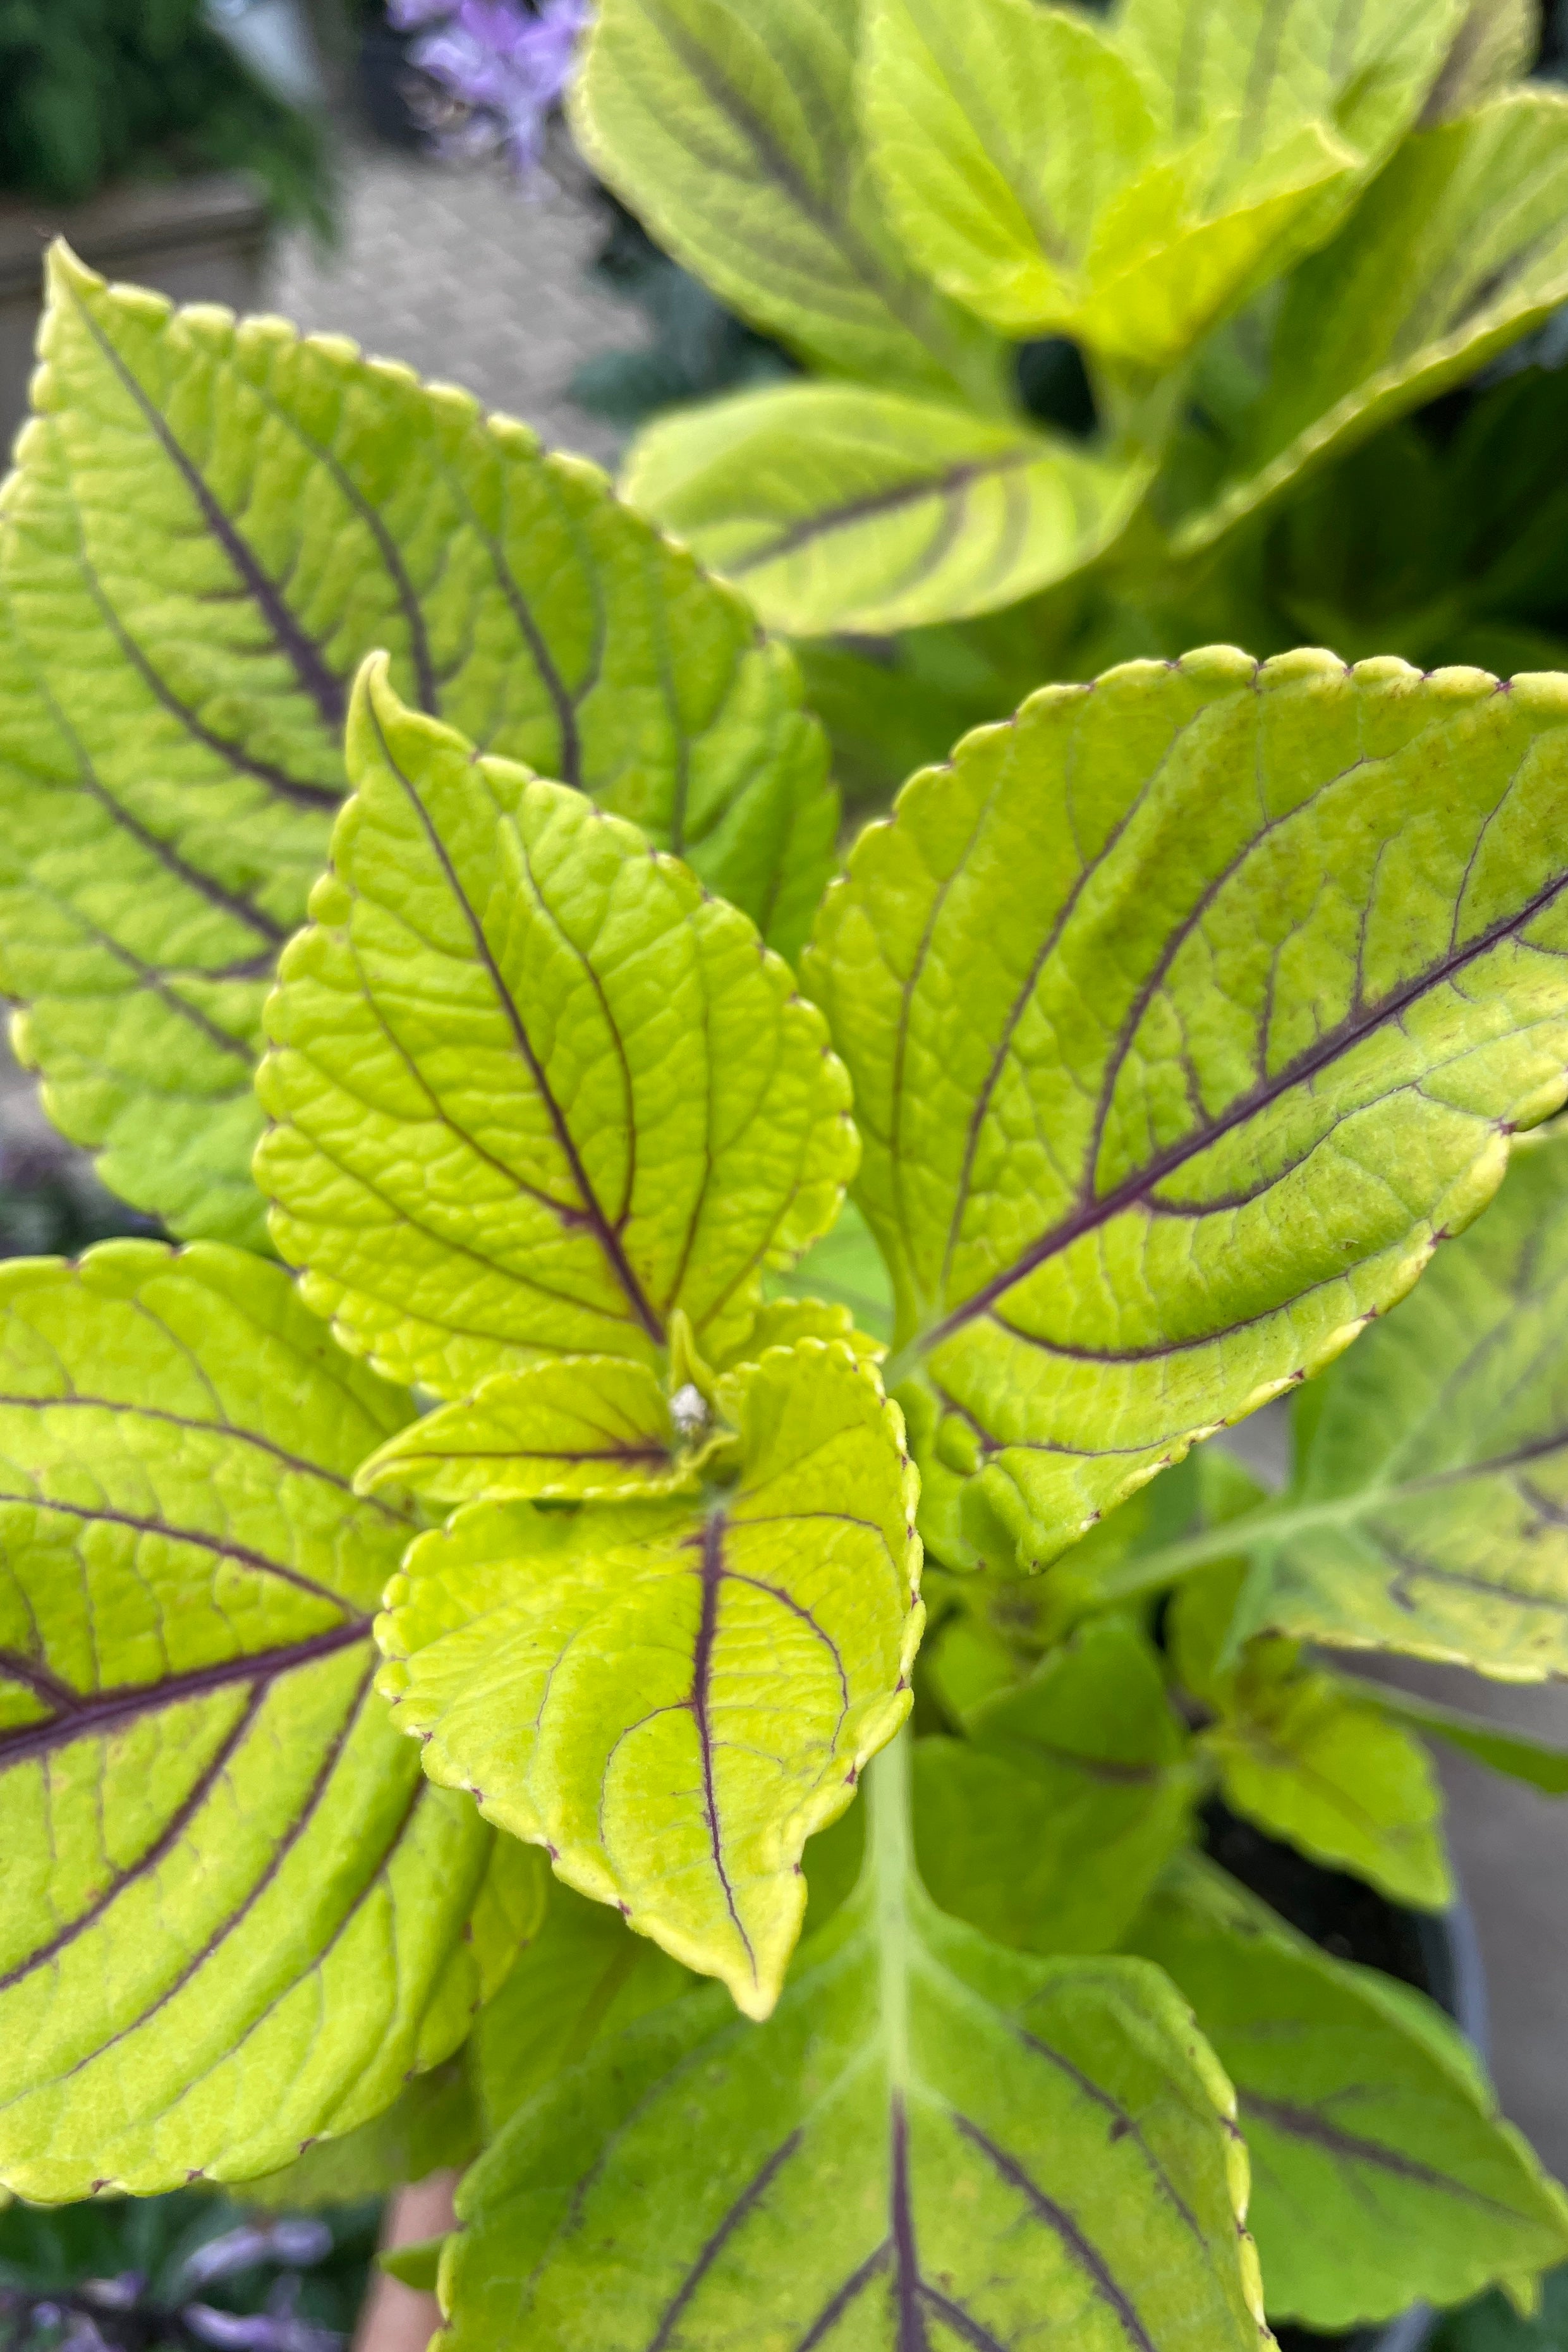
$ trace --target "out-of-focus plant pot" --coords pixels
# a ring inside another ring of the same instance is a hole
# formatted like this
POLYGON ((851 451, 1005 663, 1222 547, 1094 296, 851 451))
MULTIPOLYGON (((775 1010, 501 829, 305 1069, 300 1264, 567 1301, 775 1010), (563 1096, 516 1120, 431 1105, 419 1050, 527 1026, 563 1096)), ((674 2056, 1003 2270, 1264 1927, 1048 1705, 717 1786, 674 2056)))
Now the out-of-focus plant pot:
POLYGON ((42 262, 46 247, 55 236, 64 236, 82 259, 109 277, 150 286, 182 302, 210 300, 241 310, 258 309, 268 229, 268 212, 259 187, 244 173, 214 173, 162 184, 122 184, 108 188, 83 205, 65 206, 16 196, 0 197, 0 447, 6 447, 26 410, 42 294, 42 262))

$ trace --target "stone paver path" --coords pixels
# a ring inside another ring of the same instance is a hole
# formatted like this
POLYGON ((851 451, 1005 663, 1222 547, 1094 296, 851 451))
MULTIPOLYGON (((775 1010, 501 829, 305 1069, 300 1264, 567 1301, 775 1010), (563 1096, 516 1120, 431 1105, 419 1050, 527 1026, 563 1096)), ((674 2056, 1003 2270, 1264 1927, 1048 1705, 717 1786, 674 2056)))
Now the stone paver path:
POLYGON ((462 384, 486 403, 532 424, 546 442, 614 462, 618 433, 572 403, 567 386, 579 362, 603 348, 633 346, 643 339, 640 312, 584 277, 606 229, 580 168, 567 150, 552 152, 553 193, 526 197, 488 165, 464 170, 383 150, 350 149, 346 155, 342 241, 337 253, 322 257, 304 235, 281 243, 272 270, 269 305, 304 328, 347 333, 375 355, 402 359, 423 375, 462 384))

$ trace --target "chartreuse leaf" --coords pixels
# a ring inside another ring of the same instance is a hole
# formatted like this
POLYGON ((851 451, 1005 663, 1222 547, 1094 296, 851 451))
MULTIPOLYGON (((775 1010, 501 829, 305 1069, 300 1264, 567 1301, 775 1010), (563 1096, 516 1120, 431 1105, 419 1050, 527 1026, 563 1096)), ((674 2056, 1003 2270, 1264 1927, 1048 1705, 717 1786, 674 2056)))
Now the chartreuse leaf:
POLYGON ((1518 1152, 1499 1202, 1484 1222, 1440 1253, 1427 1281, 1342 1368, 1303 1397, 1295 1470, 1288 1495, 1248 1532, 1255 1569, 1241 1605, 1238 1633, 1269 1627, 1340 1645, 1380 1647, 1461 1663, 1513 1680, 1568 1673, 1568 1145, 1555 1137, 1518 1152))
MULTIPOLYGON (((267 1018, 274 1046, 256 1084, 275 1124, 256 1153, 256 1179, 274 1203, 272 1235, 345 1344, 390 1374, 461 1401, 484 1379, 557 1354, 622 1357, 663 1370, 673 1316, 684 1313, 704 1354, 716 1362, 749 1331, 765 1265, 784 1266, 831 1221, 857 1151, 843 1071, 828 1050, 823 1024, 741 912, 706 895, 690 872, 572 792, 472 751, 452 730, 403 708, 376 661, 356 689, 347 746, 355 792, 334 832, 330 869, 312 896, 313 927, 289 943, 267 1018)), ((584 1373, 584 1411, 609 1412, 584 1373)))
POLYGON ((1357 151, 1366 170, 1376 167, 1412 125, 1445 68, 1466 13, 1466 0, 1373 0, 1348 15, 1327 0, 1122 0, 1113 18, 1114 44, 1137 73, 1162 135, 1184 141, 1220 125, 1236 156, 1266 155, 1305 121, 1322 121, 1357 151))
POLYGON ((813 2346, 882 2352, 1000 2345, 1046 2332, 1082 2352, 1252 2352, 1260 2339, 1255 2261, 1237 2221, 1246 2199, 1246 2158, 1229 2123, 1229 2089, 1166 1979, 1135 1959, 1042 1958, 1004 1950, 935 1910, 910 1866, 901 1742, 872 1774, 874 1832, 860 1888, 813 1944, 765 2027, 746 2027, 710 1991, 672 2003, 633 2026, 522 2108, 464 2182, 441 2280, 454 2352, 527 2340, 533 2352, 638 2352, 655 2345, 694 2352, 798 2352, 813 2346))
POLYGON ((371 1613, 412 1532, 402 1513, 351 1493, 354 1465, 409 1413, 408 1401, 339 1354, 280 1269, 219 1246, 112 1243, 78 1264, 17 1260, 0 1271, 0 1769, 5 1827, 0 1911, 0 2180, 37 2201, 267 2174, 318 2136, 346 2132, 390 2105, 409 2074, 446 2058, 528 1931, 541 1892, 534 1857, 486 1830, 465 1803, 430 1786, 373 1694, 371 1613))
POLYGON ((1455 30, 1443 68, 1427 100, 1420 120, 1424 126, 1462 115, 1531 71, 1542 46, 1542 18, 1541 0, 1471 0, 1455 30))
POLYGON ((1397 1722, 1408 1723, 1496 1769, 1552 1795, 1568 1794, 1568 1753, 1505 1730, 1485 1717, 1441 1705, 1362 1677, 1343 1676, 1341 1681, 1347 1692, 1360 1698, 1372 1697, 1381 1713, 1397 1722))
POLYGON ((586 1900, 559 1884, 551 1888, 549 1914, 542 1930, 519 1958, 497 1995, 481 2011, 467 2050, 469 2072, 486 2141, 494 2138, 514 2113, 555 2076, 581 2061, 591 2046, 698 1985, 699 1979, 648 1940, 631 1933, 616 1908, 586 1900))
POLYGON ((412 1548, 377 1631, 389 1662, 378 1681, 400 1727, 423 1739, 425 1770, 444 1785, 470 1790, 484 1813, 517 1837, 548 1846, 556 1873, 581 1893, 612 1905, 685 1966, 722 1978, 747 2015, 766 2016, 775 2003, 806 1902, 800 1859, 807 1837, 842 1813, 864 1761, 890 1738, 909 1708, 908 1677, 921 1628, 914 1475, 902 1449, 902 1425, 872 1370, 841 1343, 805 1340, 731 1378, 725 1401, 740 1437, 739 1480, 711 1496, 541 1514, 529 1505, 475 1504, 412 1548))
POLYGON ((1260 508, 1309 467, 1364 439, 1379 426, 1467 377, 1552 311, 1568 293, 1568 98, 1536 85, 1496 97, 1473 112, 1407 139, 1332 242, 1291 275, 1273 321, 1264 387, 1239 419, 1218 483, 1197 509, 1176 520, 1172 543, 1179 555, 1195 554, 1260 508))
POLYGON ((1452 1900, 1453 1888, 1440 1830, 1441 1797, 1426 1748, 1345 1677, 1303 1666, 1298 1643, 1267 1637, 1249 1643, 1233 1664, 1224 1664, 1247 1565, 1242 1559, 1192 1578, 1177 1588, 1167 1621, 1173 1669, 1183 1686, 1219 1717, 1197 1743, 1218 1768, 1222 1794, 1233 1810, 1325 1863, 1354 1871, 1402 1904, 1438 1909, 1452 1900))
POLYGON ((572 124, 587 157, 668 251, 739 310, 822 368, 890 389, 965 399, 994 413, 1003 406, 1000 342, 972 316, 940 295, 903 251, 884 217, 855 116, 854 80, 863 0, 605 0, 597 12, 573 96, 572 124))
POLYGON ((1241 141, 1229 119, 1171 151, 1133 68, 1092 26, 1030 0, 972 0, 960 11, 936 0, 876 0, 867 47, 864 110, 868 138, 891 214, 910 248, 940 283, 1000 328, 1019 335, 1061 330, 1115 360, 1154 369, 1168 367, 1263 273, 1272 253, 1355 172, 1360 156, 1319 125, 1297 116, 1263 147, 1241 141))
POLYGON ((891 822, 865 833, 820 917, 807 971, 852 1074, 865 1155, 856 1193, 891 1265, 899 1313, 888 1385, 906 1396, 918 1458, 967 1482, 964 1524, 991 1565, 1047 1560, 1140 1482, 1337 1351, 1414 1283, 1439 1237, 1486 1203, 1506 1167, 1509 1130, 1555 1110, 1568 1081, 1568 687, 1546 677, 1500 691, 1486 675, 1294 654, 1261 666, 1227 647, 1166 665, 1132 663, 1088 686, 1051 688, 905 787, 891 822))
POLYGON ((1241 2126, 1253 2158, 1252 2212, 1270 2316, 1332 2332, 1392 2317, 1417 2298, 1446 2305, 1493 2282, 1540 2272, 1568 2254, 1568 2205, 1516 2129, 1502 2120, 1471 2051, 1430 2001, 1375 1971, 1328 1958, 1212 1865, 1189 1856, 1157 1892, 1134 1933, 1131 1948, 1158 1962, 1196 2011, 1199 2024, 1236 2086, 1241 2126))
POLYGON ((821 730, 804 714, 789 654, 759 642, 747 610, 618 503, 595 467, 543 454, 527 428, 333 339, 105 284, 60 248, 54 258, 33 419, 20 438, 0 540, 0 983, 25 1004, 16 1040, 65 1132, 99 1151, 104 1180, 183 1232, 263 1244, 262 1211, 247 1172, 259 1119, 251 1087, 263 1001, 279 945, 300 922, 344 786, 341 738, 350 680, 365 653, 389 647, 400 690, 493 751, 522 759, 638 823, 790 951, 803 935, 831 858, 836 817, 821 730))
POLYGON ((986 1698, 966 1720, 966 1739, 924 1738, 915 1747, 915 1843, 922 1878, 943 1909, 967 1919, 1000 1942, 1035 1951, 1098 1951, 1115 1946, 1186 1832, 1198 1783, 1186 1733, 1170 1709, 1157 1660, 1130 1622, 1101 1620, 1048 1655, 1030 1681, 986 1698))
POLYGON ((595 1499, 701 1491, 703 1452, 685 1449, 664 1390, 648 1365, 613 1357, 578 1357, 542 1361, 519 1371, 491 1374, 465 1402, 438 1409, 400 1432, 362 1465, 355 1481, 361 1492, 402 1485, 428 1498, 448 1504, 486 1499, 595 1499))
POLYGON ((1066 437, 927 400, 846 385, 814 383, 770 387, 659 420, 637 442, 624 480, 626 497, 746 593, 768 625, 808 636, 835 630, 889 631, 1004 606, 1082 567, 1121 533, 1148 483, 1148 470, 1089 454, 1066 437))
POLYGON ((1150 479, 1150 467, 1094 456, 1064 436, 933 402, 840 383, 785 383, 666 416, 641 436, 624 475, 627 498, 744 591, 768 625, 808 638, 832 630, 894 630, 1000 607, 1080 570, 1123 533, 1150 479))
POLYGON ((384 2196, 405 2185, 421 2181, 435 2171, 465 2166, 479 2153, 482 2118, 470 2075, 471 2041, 453 2057, 410 2082, 384 2113, 340 2137, 313 2144, 289 2166, 264 2179, 245 2182, 245 2202, 278 2210, 343 2203, 372 2196, 384 2196))
POLYGON ((1131 66, 1090 19, 1030 0, 977 0, 959 12, 933 0, 873 0, 867 26, 862 87, 862 119, 879 183, 898 232, 941 284, 1009 333, 1026 334, 1061 313, 1073 263, 1082 256, 1101 209, 1148 158, 1157 141, 1153 110, 1131 66))

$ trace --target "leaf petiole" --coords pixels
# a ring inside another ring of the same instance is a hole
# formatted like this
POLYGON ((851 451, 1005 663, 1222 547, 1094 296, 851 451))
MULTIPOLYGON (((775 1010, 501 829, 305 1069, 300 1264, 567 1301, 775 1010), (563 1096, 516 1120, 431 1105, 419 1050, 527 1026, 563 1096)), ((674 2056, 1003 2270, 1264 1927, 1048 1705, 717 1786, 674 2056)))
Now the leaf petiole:
MULTIPOLYGON (((1272 1499, 1246 1513, 1174 1541, 1135 1554, 1097 1573, 1084 1593, 1097 1605, 1121 1601, 1154 1591, 1220 1560, 1254 1553, 1261 1545, 1282 1542, 1296 1534, 1328 1526, 1343 1525, 1365 1515, 1384 1496, 1381 1489, 1313 1505, 1293 1505, 1272 1499)), ((1071 1554, 1063 1564, 1063 1573, 1071 1573, 1071 1554)))

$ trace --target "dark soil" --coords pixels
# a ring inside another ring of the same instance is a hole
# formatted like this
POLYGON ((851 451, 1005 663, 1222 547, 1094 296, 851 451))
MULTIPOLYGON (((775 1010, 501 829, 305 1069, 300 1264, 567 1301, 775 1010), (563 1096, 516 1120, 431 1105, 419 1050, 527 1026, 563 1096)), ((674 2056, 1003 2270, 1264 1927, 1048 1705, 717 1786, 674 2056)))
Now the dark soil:
MULTIPOLYGON (((1204 1843, 1215 1860, 1333 1957, 1374 1967, 1428 1994, 1453 2016, 1455 2012, 1455 1971, 1442 1918, 1402 1910, 1357 1878, 1317 1864, 1239 1818, 1216 1801, 1203 1811, 1204 1843)), ((1383 2330, 1371 2328, 1331 2336, 1285 2324, 1276 2330, 1281 2352, 1375 2352, 1383 2330)))

